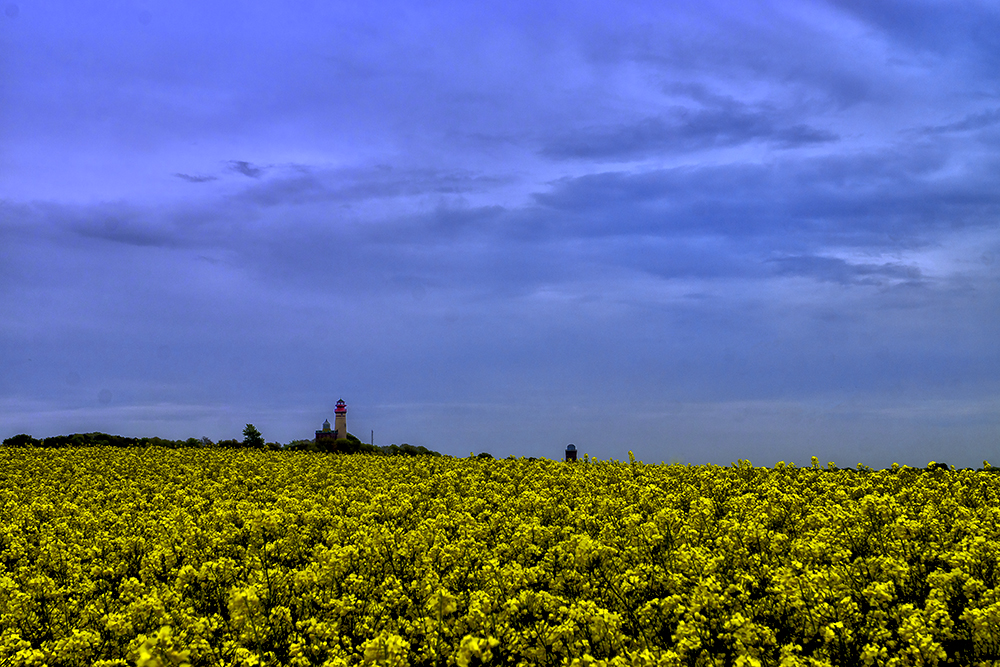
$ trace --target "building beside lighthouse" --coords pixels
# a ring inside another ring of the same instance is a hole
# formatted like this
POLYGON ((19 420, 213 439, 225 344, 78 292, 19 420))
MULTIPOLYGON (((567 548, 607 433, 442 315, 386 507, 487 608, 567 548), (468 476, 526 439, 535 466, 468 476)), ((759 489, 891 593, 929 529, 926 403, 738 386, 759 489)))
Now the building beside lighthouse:
POLYGON ((336 441, 338 438, 338 431, 331 429, 329 420, 325 420, 322 429, 315 432, 315 442, 318 448, 322 451, 336 451, 336 441))
POLYGON ((315 432, 315 442, 318 448, 323 451, 336 452, 337 448, 336 441, 339 439, 347 439, 347 432, 346 417, 347 411, 346 404, 342 399, 337 402, 335 410, 335 426, 332 430, 329 420, 325 420, 322 429, 315 432))

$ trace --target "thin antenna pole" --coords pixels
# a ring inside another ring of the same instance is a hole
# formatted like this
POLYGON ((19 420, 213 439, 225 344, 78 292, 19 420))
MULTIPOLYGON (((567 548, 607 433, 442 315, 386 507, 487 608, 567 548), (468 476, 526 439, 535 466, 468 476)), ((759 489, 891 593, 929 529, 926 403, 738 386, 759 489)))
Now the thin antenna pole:
POLYGON ((371 434, 371 443, 374 447, 374 433, 372 429, 371 434))

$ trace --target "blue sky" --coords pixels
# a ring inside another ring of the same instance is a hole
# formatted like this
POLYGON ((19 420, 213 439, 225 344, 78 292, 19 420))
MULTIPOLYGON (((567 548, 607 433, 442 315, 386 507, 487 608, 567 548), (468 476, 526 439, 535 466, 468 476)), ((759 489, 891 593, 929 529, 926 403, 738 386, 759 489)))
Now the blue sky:
POLYGON ((1000 456, 1000 12, 989 2, 797 2, 209 3, 21 0, 0 5, 0 436, 98 431, 137 436, 232 438, 250 421, 270 440, 308 439, 344 398, 351 432, 380 444, 409 442, 446 453, 560 457, 567 442, 596 457, 726 464, 741 458, 769 466, 778 461, 924 465, 931 459, 969 467, 1000 456))

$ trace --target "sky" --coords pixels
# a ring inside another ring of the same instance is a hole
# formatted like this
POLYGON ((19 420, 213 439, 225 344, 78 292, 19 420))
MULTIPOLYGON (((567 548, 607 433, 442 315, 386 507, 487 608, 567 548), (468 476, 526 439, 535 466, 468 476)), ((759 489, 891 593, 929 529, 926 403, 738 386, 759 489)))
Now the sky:
POLYGON ((270 441, 308 439, 345 399, 350 433, 379 445, 409 443, 449 454, 561 458, 567 443, 598 459, 728 465, 740 459, 772 467, 776 462, 923 466, 932 460, 973 467, 1000 456, 1000 11, 986 0, 700 2, 429 2, 69 0, 0 2, 0 438, 98 431, 136 437, 239 439, 250 422, 270 441))

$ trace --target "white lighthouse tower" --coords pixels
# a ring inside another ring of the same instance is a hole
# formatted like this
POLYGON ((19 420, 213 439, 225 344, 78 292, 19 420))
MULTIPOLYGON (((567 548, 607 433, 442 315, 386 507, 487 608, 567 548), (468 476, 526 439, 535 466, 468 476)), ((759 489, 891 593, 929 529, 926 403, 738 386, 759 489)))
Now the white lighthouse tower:
POLYGON ((339 439, 346 439, 348 431, 346 421, 347 407, 345 402, 342 399, 337 402, 335 410, 335 427, 336 437, 339 439))

